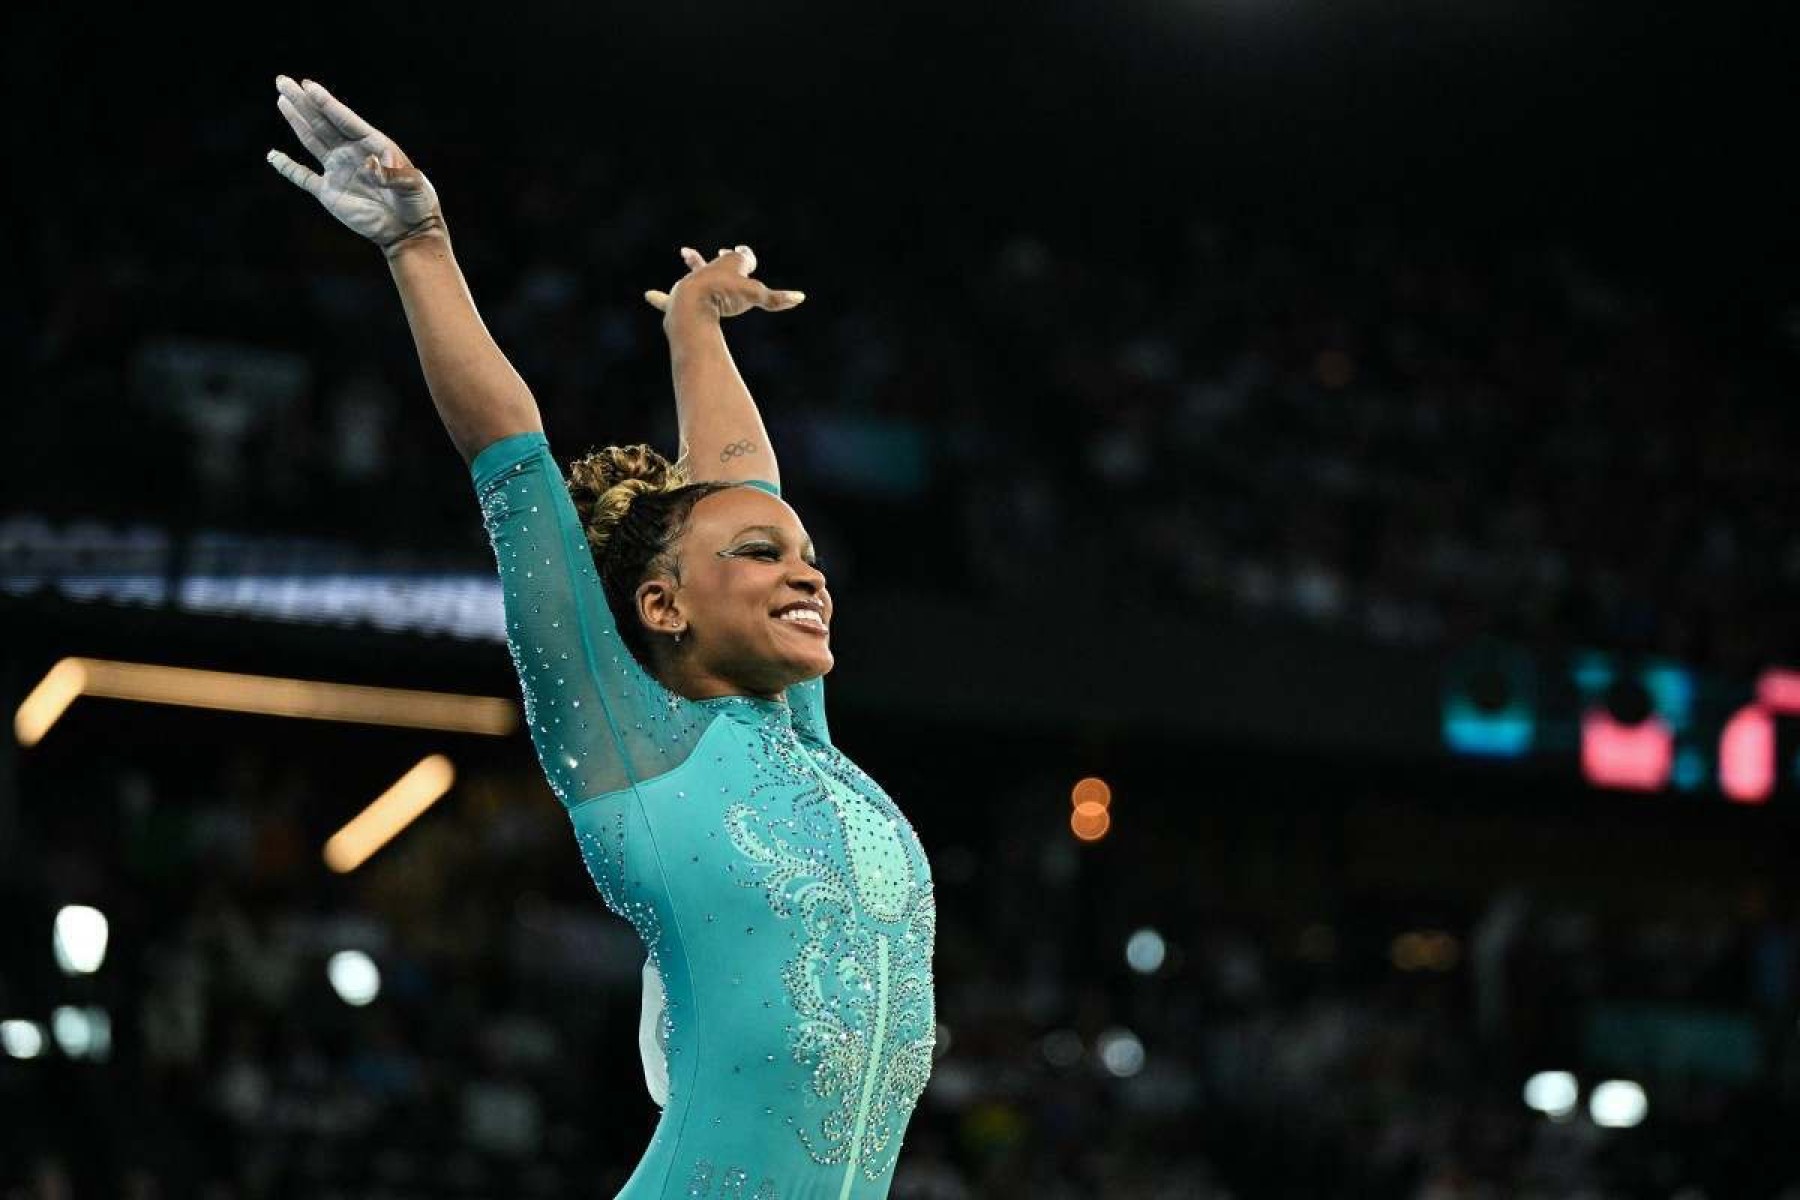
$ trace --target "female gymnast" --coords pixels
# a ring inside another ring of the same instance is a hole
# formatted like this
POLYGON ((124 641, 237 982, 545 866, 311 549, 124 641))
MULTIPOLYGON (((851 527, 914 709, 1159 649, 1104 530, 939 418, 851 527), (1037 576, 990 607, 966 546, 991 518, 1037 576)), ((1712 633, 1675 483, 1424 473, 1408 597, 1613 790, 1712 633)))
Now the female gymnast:
POLYGON ((881 788, 832 744, 822 700, 834 606, 801 521, 781 496, 778 469, 758 412, 727 350, 719 322, 753 307, 779 311, 804 299, 754 280, 755 256, 743 245, 709 260, 683 249, 688 272, 668 292, 648 291, 670 344, 681 448, 673 464, 645 445, 609 446, 572 462, 567 480, 550 454, 535 399, 486 331, 460 273, 434 188, 394 143, 316 83, 281 77, 277 107, 321 168, 317 173, 272 150, 267 161, 345 224, 384 249, 438 414, 469 469, 503 584, 505 630, 535 751, 607 907, 633 924, 647 951, 640 1044, 648 1087, 663 1113, 622 1199, 873 1200, 887 1195, 907 1123, 932 1069, 936 1024, 931 973, 936 906, 929 866, 915 831, 881 788))

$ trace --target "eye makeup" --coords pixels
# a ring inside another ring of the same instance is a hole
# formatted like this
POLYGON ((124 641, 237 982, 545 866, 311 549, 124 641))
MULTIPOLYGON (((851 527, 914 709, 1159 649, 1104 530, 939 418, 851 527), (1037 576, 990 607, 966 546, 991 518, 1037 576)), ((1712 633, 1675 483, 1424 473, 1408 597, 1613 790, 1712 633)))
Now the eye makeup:
MULTIPOLYGON (((719 557, 735 557, 747 554, 753 556, 769 553, 778 558, 782 551, 780 544, 767 541, 759 541, 744 544, 716 552, 719 557)), ((803 560, 816 569, 823 569, 823 564, 816 554, 803 560)))

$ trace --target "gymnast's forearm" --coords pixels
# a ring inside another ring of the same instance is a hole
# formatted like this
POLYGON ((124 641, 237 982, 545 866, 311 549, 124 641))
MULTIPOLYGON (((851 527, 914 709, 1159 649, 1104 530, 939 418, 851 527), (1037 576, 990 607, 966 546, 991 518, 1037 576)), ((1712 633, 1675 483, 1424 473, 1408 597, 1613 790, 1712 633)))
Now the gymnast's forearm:
POLYGON ((680 435, 680 456, 688 459, 693 481, 763 479, 780 486, 776 456, 756 405, 728 349, 717 310, 706 299, 677 294, 664 318, 664 330, 668 339, 680 435))
POLYGON ((446 231, 406 239, 385 252, 403 304, 430 395, 449 436, 467 464, 490 443, 516 433, 543 429, 536 399, 495 342, 480 317, 455 257, 446 231))

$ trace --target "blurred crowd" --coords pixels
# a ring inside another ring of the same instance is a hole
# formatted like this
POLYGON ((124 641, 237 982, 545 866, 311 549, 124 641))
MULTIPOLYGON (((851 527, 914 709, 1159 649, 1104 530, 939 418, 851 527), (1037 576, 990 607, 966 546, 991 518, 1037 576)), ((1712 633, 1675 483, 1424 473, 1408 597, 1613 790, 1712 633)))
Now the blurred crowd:
MULTIPOLYGON (((1800 1164, 1790 1136, 1800 1096, 1796 924, 1782 910, 1723 905, 1603 914, 1582 901, 1505 891, 1477 902, 1415 894, 1405 910, 1440 917, 1428 932, 1367 897, 1283 918, 1176 882, 1191 873, 1197 849, 1169 836, 1085 848, 1040 795, 995 790, 989 831, 925 804, 913 814, 933 861, 943 919, 934 963, 941 1025, 935 1073, 909 1128, 892 1195, 898 1200, 1022 1197, 1193 1200, 1264 1196, 1485 1200, 1490 1197, 1796 1197, 1800 1164), (1642 1080, 1649 1110, 1637 1128, 1601 1128, 1586 1113, 1589 1093, 1606 1076, 1642 1080), (1545 1068, 1576 1072, 1584 1088, 1574 1111, 1553 1116, 1526 1107, 1522 1081, 1545 1068), (1640 1044, 1648 1012, 1664 1026, 1663 1041, 1640 1044)), ((60 1027, 31 1058, 0 1056, 0 1195, 19 1200, 115 1195, 140 1200, 421 1200, 425 1197, 613 1196, 646 1144, 657 1118, 637 1056, 641 947, 591 889, 563 815, 533 774, 473 771, 450 798, 352 875, 328 875, 316 850, 332 829, 336 775, 248 745, 195 773, 192 764, 80 765, 57 771, 66 806, 36 806, 29 833, 42 852, 5 877, 8 936, 0 954, 0 1018, 49 1024, 54 1005, 108 1013, 104 1050, 80 1049, 60 1027), (105 960, 94 975, 63 975, 50 955, 54 911, 63 902, 93 904, 111 921, 105 960), (328 963, 345 950, 366 954, 380 975, 373 998, 332 981, 328 963)), ((1303 847, 1280 868, 1302 892, 1310 887, 1303 847)))
MULTIPOLYGON (((1657 282, 1651 263, 1608 273, 1568 246, 1210 216, 1170 199, 1147 234, 1016 214, 1009 229, 922 209, 877 249, 828 195, 778 210, 702 154, 670 173, 625 177, 603 150, 544 156, 529 139, 446 136, 414 101, 377 115, 435 173, 459 254, 489 326, 537 394, 555 450, 564 461, 599 443, 646 440, 672 453, 674 423, 660 323, 639 295, 676 277, 679 243, 752 242, 773 285, 806 287, 810 304, 790 315, 752 314, 728 326, 737 357, 762 404, 793 496, 841 582, 898 580, 1002 604, 1034 591, 1048 561, 1082 564, 1058 577, 1104 601, 1185 613, 1229 609, 1333 626, 1379 640, 1429 645, 1487 631, 1529 642, 1659 651, 1723 669, 1752 669, 1800 651, 1791 615, 1800 593, 1794 382, 1800 313, 1715 307, 1657 282), (929 524, 932 538, 882 536, 907 516, 929 524)), ((248 106, 199 131, 171 129, 31 214, 18 252, 27 303, 9 314, 24 370, 20 457, 9 479, 14 509, 354 538, 373 546, 467 549, 471 570, 485 565, 468 487, 425 394, 396 296, 378 253, 261 165, 259 146, 287 135, 272 112, 248 106), (137 198, 124 212, 109 203, 121 187, 137 198)))
MULTIPOLYGON (((778 208, 753 195, 738 164, 696 152, 630 175, 602 149, 522 128, 449 132, 417 98, 368 114, 410 148, 442 192, 458 254, 488 325, 536 394, 559 459, 611 441, 675 447, 674 415, 659 321, 639 296, 674 279, 679 244, 752 243, 770 283, 809 292, 796 313, 742 317, 727 332, 776 443, 786 486, 838 585, 940 589, 981 605, 1042 602, 1043 581, 1120 608, 1302 622, 1396 645, 1454 644, 1474 635, 1659 652, 1728 672, 1800 655, 1795 382, 1800 313, 1721 306, 1560 244, 1209 213, 1174 196, 1145 229, 1090 228, 1021 200, 1002 226, 922 205, 904 230, 869 230, 830 193, 778 208)), ((939 1058, 895 1174, 894 1200, 1383 1196, 1419 1200, 1800 1197, 1797 936, 1791 910, 1719 905, 1679 918, 1495 894, 1474 905, 1414 897, 1434 928, 1347 896, 1299 918, 1206 899, 1191 835, 1108 856, 1072 843, 1062 814, 996 780, 975 831, 908 799, 936 793, 925 777, 889 784, 921 832, 939 885, 939 1058), (1520 1098, 1531 1071, 1575 1070, 1585 1088, 1644 1059, 1644 1045, 1681 1048, 1683 1065, 1646 1077, 1648 1118, 1633 1129, 1533 1111, 1520 1098), (1130 935, 1153 923, 1167 956, 1145 973, 1126 962, 1130 935)), ((51 1039, 32 1057, 0 1057, 0 1197, 236 1200, 612 1196, 655 1127, 637 1053, 639 946, 593 891, 562 816, 530 764, 463 778, 452 798, 359 872, 329 876, 317 859, 343 798, 324 769, 248 744, 218 758, 67 761, 31 781, 23 846, 0 876, 0 1020, 36 1020, 51 1039), (94 904, 113 922, 105 966, 93 977, 65 977, 49 957, 51 921, 63 903, 94 904), (58 1004, 106 1011, 106 1048, 86 1060, 50 1036, 58 1004), (379 995, 351 1005, 327 977, 332 954, 359 949, 380 969, 379 995)), ((0 303, 0 342, 15 363, 5 515, 350 539, 371 549, 464 551, 470 571, 493 567, 467 479, 430 406, 381 256, 265 168, 261 152, 286 138, 270 99, 195 125, 191 111, 147 105, 144 130, 26 198, 0 303)))

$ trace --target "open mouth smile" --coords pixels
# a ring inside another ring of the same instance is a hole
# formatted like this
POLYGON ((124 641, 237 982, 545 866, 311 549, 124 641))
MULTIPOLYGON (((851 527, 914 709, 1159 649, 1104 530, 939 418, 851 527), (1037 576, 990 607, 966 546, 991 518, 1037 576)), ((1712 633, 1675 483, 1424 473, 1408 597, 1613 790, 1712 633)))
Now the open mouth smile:
POLYGON ((821 613, 812 607, 805 605, 797 605, 780 611, 772 618, 782 623, 796 626, 806 631, 822 636, 828 635, 829 630, 821 613))

